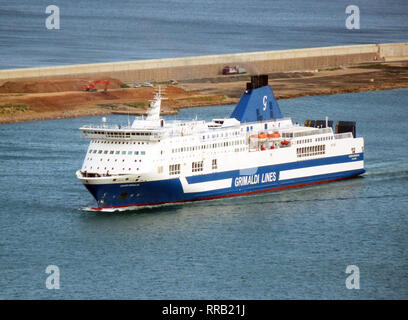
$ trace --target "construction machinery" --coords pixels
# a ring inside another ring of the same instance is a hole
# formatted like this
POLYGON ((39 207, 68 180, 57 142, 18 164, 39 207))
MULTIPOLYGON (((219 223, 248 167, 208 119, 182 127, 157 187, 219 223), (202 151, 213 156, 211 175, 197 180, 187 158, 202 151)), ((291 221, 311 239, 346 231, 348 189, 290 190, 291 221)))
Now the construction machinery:
POLYGON ((84 91, 92 92, 96 92, 97 91, 96 86, 97 84, 102 83, 105 85, 104 90, 105 94, 107 91, 107 89, 109 85, 109 80, 96 80, 87 85, 85 85, 82 87, 84 91))

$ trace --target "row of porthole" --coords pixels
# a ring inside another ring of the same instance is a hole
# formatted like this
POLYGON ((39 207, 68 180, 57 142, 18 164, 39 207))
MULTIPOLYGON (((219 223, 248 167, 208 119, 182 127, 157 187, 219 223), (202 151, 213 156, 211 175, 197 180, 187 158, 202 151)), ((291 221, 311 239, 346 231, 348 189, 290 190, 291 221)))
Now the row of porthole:
MULTIPOLYGON (((239 131, 235 131, 233 132, 227 132, 225 133, 225 137, 231 136, 235 136, 240 134, 240 132, 239 131)), ((224 137, 224 133, 220 133, 222 134, 212 134, 212 138, 224 137)), ((207 135, 207 138, 206 136, 202 136, 203 139, 209 139, 210 137, 210 135, 207 135)))
MULTIPOLYGON (((122 151, 118 150, 114 151, 115 150, 102 150, 90 149, 88 152, 90 155, 91 153, 96 154, 98 151, 98 154, 102 154, 102 151, 104 154, 108 154, 108 151, 109 151, 109 154, 114 155, 112 154, 120 155, 118 154, 127 155, 139 155, 139 151, 122 151)), ((140 155, 144 155, 147 153, 144 151, 140 151, 140 155)))
MULTIPOLYGON (((92 166, 88 169, 91 170, 93 167, 92 166)), ((122 168, 122 171, 125 171, 125 168, 122 168)), ((97 167, 97 170, 101 169, 99 168, 101 167, 97 167)), ((104 170, 107 170, 107 167, 105 167, 104 170)), ((140 168, 136 168, 137 172, 139 169, 140 168)), ((111 170, 114 170, 114 168, 113 166, 111 170)), ((133 168, 129 168, 129 172, 131 169, 133 168)), ((86 171, 86 166, 84 168, 86 171)))
MULTIPOLYGON (((136 142, 122 142, 118 141, 120 142, 114 141, 116 142, 104 141, 92 141, 92 143, 96 143, 109 144, 136 144, 136 142)), ((145 144, 144 142, 137 142, 137 144, 145 144)), ((146 142, 146 144, 150 144, 147 142, 146 142)))
POLYGON ((188 151, 205 150, 219 148, 224 147, 228 147, 242 144, 246 144, 244 140, 233 140, 235 141, 224 142, 214 143, 206 145, 192 146, 176 148, 172 149, 172 153, 175 153, 188 151))
MULTIPOLYGON (((92 161, 92 158, 87 158, 87 161, 92 161)), ((100 161, 103 161, 103 158, 100 158, 100 161)), ((122 162, 125 162, 125 159, 122 159, 122 162)), ((136 160, 138 159, 134 160, 134 162, 137 162, 138 160, 136 160)), ((111 159, 107 159, 108 163, 110 160, 111 159)), ((115 159, 115 161, 116 163, 118 159, 115 159)), ((139 159, 139 161, 140 163, 141 161, 141 159, 139 159)))

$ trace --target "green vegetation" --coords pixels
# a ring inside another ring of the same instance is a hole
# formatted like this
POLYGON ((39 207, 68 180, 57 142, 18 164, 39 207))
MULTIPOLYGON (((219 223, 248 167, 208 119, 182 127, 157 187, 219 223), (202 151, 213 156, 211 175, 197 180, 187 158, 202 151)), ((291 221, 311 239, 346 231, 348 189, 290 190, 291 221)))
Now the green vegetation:
POLYGON ((0 105, 0 114, 7 114, 19 112, 25 112, 29 110, 29 107, 25 104, 15 104, 8 103, 0 105))
POLYGON ((121 86, 121 88, 129 88, 131 87, 126 84, 124 82, 121 86))
POLYGON ((125 103, 125 105, 130 107, 137 108, 141 108, 146 106, 149 104, 146 102, 137 102, 135 103, 125 103))

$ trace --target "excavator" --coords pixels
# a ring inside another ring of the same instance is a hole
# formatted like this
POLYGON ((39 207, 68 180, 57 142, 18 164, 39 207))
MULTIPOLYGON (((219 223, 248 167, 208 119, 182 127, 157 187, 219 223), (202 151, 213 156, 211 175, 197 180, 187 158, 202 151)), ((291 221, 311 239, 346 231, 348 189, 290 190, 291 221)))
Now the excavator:
POLYGON ((96 92, 98 90, 95 88, 96 84, 101 83, 105 84, 104 90, 105 94, 109 85, 109 80, 96 80, 87 85, 85 85, 82 87, 84 91, 92 92, 96 92))

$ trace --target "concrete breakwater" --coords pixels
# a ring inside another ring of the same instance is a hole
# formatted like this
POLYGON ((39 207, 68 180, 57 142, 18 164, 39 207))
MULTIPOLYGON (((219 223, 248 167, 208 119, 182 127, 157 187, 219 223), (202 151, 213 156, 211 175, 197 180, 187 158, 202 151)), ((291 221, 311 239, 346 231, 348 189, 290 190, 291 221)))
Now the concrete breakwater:
POLYGON ((0 70, 0 83, 11 80, 74 78, 103 78, 107 77, 119 79, 125 82, 137 82, 150 81, 155 82, 166 81, 171 79, 180 80, 199 79, 217 76, 221 74, 222 68, 226 65, 239 65, 245 67, 250 74, 290 71, 299 71, 355 65, 356 64, 408 59, 408 42, 402 43, 376 44, 326 47, 258 52, 191 57, 104 63, 33 68, 0 70))

